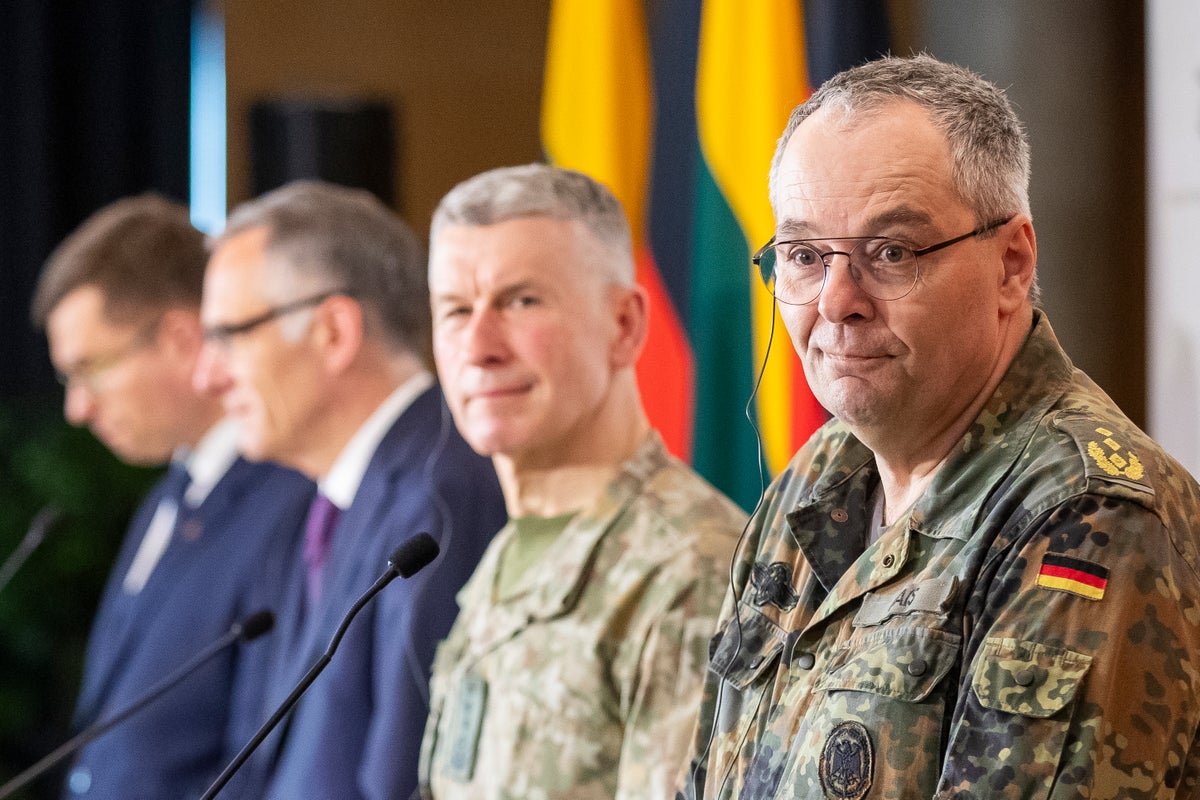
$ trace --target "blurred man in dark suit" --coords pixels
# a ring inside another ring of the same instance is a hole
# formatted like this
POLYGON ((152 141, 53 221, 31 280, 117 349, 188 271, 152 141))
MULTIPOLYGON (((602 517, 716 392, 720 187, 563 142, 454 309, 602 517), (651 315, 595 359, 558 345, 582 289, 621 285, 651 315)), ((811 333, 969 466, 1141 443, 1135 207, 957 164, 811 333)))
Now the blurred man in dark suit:
POLYGON ((438 540, 442 554, 420 573, 387 589, 354 621, 329 669, 314 683, 286 725, 247 766, 253 776, 250 798, 406 799, 415 790, 421 733, 428 710, 428 681, 435 645, 448 631, 458 610, 454 598, 506 516, 492 464, 474 453, 457 432, 425 359, 431 339, 424 256, 415 236, 402 221, 367 193, 308 181, 283 187, 235 210, 214 247, 206 275, 202 312, 208 344, 197 375, 197 385, 221 395, 228 414, 240 423, 242 447, 249 457, 274 460, 297 468, 319 482, 306 533, 305 566, 292 577, 279 645, 281 649, 264 716, 281 702, 326 647, 344 614, 384 569, 387 557, 406 538, 425 530, 438 540))
MULTIPOLYGON (((186 208, 151 194, 120 201, 96 213, 60 245, 46 263, 34 297, 32 317, 48 334, 52 361, 65 389, 65 415, 72 424, 85 425, 122 460, 141 465, 169 464, 168 471, 137 510, 103 595, 90 638, 76 716, 80 728, 102 721, 123 709, 246 616, 274 603, 287 563, 292 562, 313 485, 298 473, 275 466, 250 464, 238 457, 236 430, 223 420, 219 402, 195 394, 190 381, 203 344, 199 310, 206 254, 203 235, 191 226, 186 208)), ((225 651, 177 687, 82 750, 69 772, 65 798, 175 798, 199 795, 236 749, 240 709, 259 708, 266 649, 259 644, 225 651)))

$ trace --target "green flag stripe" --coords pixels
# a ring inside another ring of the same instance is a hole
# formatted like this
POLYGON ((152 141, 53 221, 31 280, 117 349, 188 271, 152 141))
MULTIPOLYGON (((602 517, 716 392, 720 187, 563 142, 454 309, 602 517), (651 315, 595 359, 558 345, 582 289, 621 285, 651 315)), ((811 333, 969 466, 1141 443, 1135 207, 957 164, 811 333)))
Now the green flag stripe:
POLYGON ((695 355, 696 381, 693 464, 703 476, 747 510, 753 508, 761 493, 756 436, 744 413, 756 373, 751 338, 749 251, 742 231, 702 157, 697 158, 692 270, 688 331, 695 355))

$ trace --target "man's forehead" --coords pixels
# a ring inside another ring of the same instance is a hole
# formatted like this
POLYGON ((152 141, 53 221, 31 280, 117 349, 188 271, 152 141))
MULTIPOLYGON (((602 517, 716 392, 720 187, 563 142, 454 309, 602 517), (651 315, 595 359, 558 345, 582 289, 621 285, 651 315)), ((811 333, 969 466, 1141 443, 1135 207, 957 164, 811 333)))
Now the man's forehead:
POLYGON ((104 312, 103 295, 98 290, 84 294, 70 293, 48 314, 46 332, 52 361, 59 367, 67 367, 87 360, 113 346, 123 342, 137 333, 142 322, 113 320, 104 312))
POLYGON ((934 157, 949 167, 949 144, 944 131, 935 124, 927 109, 910 100, 897 99, 871 108, 851 109, 838 105, 821 108, 806 119, 793 131, 785 146, 782 167, 803 157, 811 150, 818 147, 822 160, 851 157, 864 163, 888 163, 914 150, 934 157))
POLYGON ((268 294, 274 285, 290 282, 295 282, 285 258, 275 249, 267 246, 267 238, 257 228, 221 241, 211 255, 206 269, 204 294, 206 303, 219 296, 225 301, 230 296, 256 297, 268 294))
POLYGON ((99 335, 119 335, 127 328, 131 329, 135 327, 135 321, 124 322, 110 318, 106 295, 100 287, 90 284, 85 284, 67 293, 54 307, 48 315, 47 324, 48 333, 52 335, 65 330, 80 331, 85 329, 99 335))
POLYGON ((920 106, 904 101, 879 112, 847 116, 840 111, 818 112, 800 125, 787 144, 781 163, 776 198, 777 234, 796 238, 868 234, 890 228, 918 229, 929 226, 942 209, 961 204, 953 184, 948 143, 920 106))
POLYGON ((462 222, 447 223, 436 231, 433 243, 434 251, 445 245, 462 248, 469 248, 484 241, 491 245, 499 240, 526 249, 535 248, 548 240, 563 239, 573 239, 590 233, 587 227, 581 220, 559 218, 542 214, 530 214, 508 218, 485 224, 477 224, 462 222))
POLYGON ((523 217, 487 225, 448 225, 439 231, 431 248, 430 285, 443 280, 455 280, 465 276, 474 279, 487 278, 494 281, 530 280, 557 271, 573 257, 575 234, 571 222, 545 217, 523 217))
POLYGON ((480 296, 497 296, 525 290, 541 288, 553 285, 553 277, 538 267, 535 261, 524 262, 506 261, 502 264, 478 268, 474 263, 459 259, 445 261, 444 267, 432 273, 429 280, 431 296, 435 301, 447 298, 456 298, 480 296))
POLYGON ((779 219, 776 228, 776 240, 793 239, 814 239, 842 235, 882 235, 895 230, 916 231, 935 228, 934 215, 926 209, 903 204, 894 207, 883 206, 878 210, 868 210, 856 224, 857 232, 840 232, 828 230, 820 220, 802 216, 786 216, 779 219))

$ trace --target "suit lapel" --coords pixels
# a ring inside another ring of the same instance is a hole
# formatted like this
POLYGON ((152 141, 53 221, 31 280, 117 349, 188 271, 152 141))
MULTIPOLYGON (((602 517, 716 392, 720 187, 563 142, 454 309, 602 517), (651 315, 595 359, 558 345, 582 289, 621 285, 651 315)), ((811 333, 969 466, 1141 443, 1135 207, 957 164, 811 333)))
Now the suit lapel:
POLYGON ((177 576, 199 560, 198 552, 209 545, 212 536, 205 536, 206 530, 220 530, 230 515, 234 513, 242 495, 249 487, 241 475, 251 466, 238 458, 197 509, 180 508, 168 544, 141 591, 133 596, 124 592, 123 582, 164 494, 162 481, 139 511, 136 520, 140 533, 133 542, 127 541, 107 586, 104 604, 111 620, 107 621, 103 633, 108 643, 101 649, 102 657, 96 667, 95 694, 87 698, 89 703, 97 706, 88 710, 97 715, 113 681, 125 666, 129 654, 135 651, 141 638, 169 603, 169 596, 177 588, 177 576))
MULTIPOLYGON (((374 452, 350 508, 344 510, 335 529, 330 557, 326 570, 322 605, 317 611, 294 616, 282 654, 281 673, 289 679, 275 683, 270 706, 272 710, 280 704, 327 647, 334 632, 349 609, 349 599, 363 594, 386 568, 386 563, 364 563, 364 554, 378 553, 380 530, 395 500, 400 473, 405 470, 421 470, 421 464, 413 463, 419 454, 419 443, 428 437, 428 431, 440 424, 440 395, 434 386, 419 395, 390 428, 374 452)), ((304 603, 304 574, 298 574, 289 581, 287 603, 304 603)), ((391 547, 400 545, 399 539, 391 547)))
POLYGON ((134 628, 130 624, 134 615, 135 599, 124 592, 123 581, 147 531, 165 491, 165 477, 154 486, 140 505, 131 522, 117 559, 110 572, 89 639, 87 662, 76 715, 77 723, 89 724, 100 713, 103 700, 108 694, 112 679, 119 670, 128 648, 128 640, 134 628))

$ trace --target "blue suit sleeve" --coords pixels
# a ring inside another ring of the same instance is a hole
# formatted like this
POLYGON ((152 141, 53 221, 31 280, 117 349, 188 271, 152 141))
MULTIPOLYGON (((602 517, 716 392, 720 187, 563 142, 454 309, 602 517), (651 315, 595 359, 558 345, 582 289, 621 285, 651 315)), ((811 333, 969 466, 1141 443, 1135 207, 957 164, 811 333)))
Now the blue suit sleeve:
POLYGON ((364 798, 375 800, 416 797, 420 745, 429 708, 429 680, 436 646, 448 633, 458 613, 456 594, 473 572, 491 538, 506 519, 498 488, 480 493, 480 487, 493 488, 481 477, 467 495, 441 486, 420 530, 426 530, 438 541, 441 552, 434 562, 399 587, 389 587, 374 619, 376 669, 372 670, 374 706, 358 781, 364 798), (444 497, 471 497, 470 501, 451 504, 444 497))

